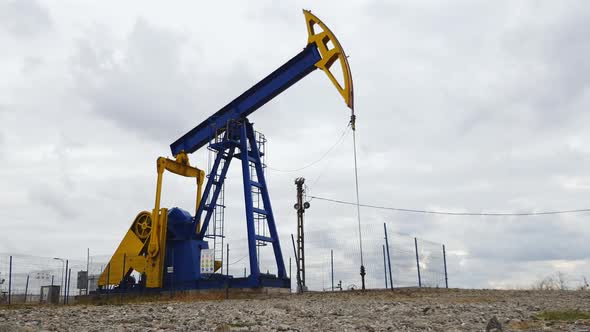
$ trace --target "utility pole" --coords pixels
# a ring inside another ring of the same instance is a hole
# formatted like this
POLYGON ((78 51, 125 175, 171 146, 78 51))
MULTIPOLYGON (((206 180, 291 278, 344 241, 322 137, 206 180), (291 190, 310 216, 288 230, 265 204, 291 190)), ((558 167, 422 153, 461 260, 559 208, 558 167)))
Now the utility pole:
POLYGON ((306 287, 305 282, 305 265, 304 242, 304 216, 305 210, 309 208, 310 206, 309 202, 304 202, 303 197, 305 192, 304 185, 305 179, 301 177, 295 179, 295 182, 297 190, 297 203, 293 206, 297 211, 297 251, 296 260, 298 260, 298 269, 301 274, 300 278, 301 282, 302 290, 305 290, 306 287))
POLYGON ((295 241, 292 233, 291 236, 293 247, 295 258, 297 273, 296 275, 297 283, 296 293, 300 293, 304 291, 303 290, 300 277, 301 274, 300 273, 299 261, 295 244, 295 241))

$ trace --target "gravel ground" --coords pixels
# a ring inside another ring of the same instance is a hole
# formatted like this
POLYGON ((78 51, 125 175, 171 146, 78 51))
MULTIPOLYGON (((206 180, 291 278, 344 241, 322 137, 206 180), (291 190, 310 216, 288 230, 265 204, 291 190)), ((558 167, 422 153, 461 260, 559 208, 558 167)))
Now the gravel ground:
POLYGON ((493 317, 502 325, 503 331, 590 331, 590 320, 581 320, 570 322, 550 322, 541 320, 536 317, 539 312, 571 309, 575 310, 590 311, 590 291, 519 291, 435 289, 400 289, 393 291, 342 292, 330 293, 309 293, 302 295, 278 295, 274 297, 252 299, 163 301, 117 305, 90 305, 7 307, 0 307, 0 331, 164 331, 169 330, 192 331, 430 331, 484 331, 493 317))

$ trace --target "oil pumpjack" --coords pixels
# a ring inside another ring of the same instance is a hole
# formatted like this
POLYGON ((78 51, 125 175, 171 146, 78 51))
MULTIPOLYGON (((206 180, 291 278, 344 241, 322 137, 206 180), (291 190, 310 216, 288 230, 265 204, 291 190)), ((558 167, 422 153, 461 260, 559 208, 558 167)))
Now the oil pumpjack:
POLYGON ((303 10, 308 34, 307 44, 304 49, 280 67, 174 142, 169 146, 175 159, 157 158, 157 180, 155 206, 151 212, 143 211, 138 214, 98 280, 99 291, 123 290, 127 279, 134 270, 141 274, 141 288, 158 290, 177 289, 201 289, 229 287, 236 288, 250 288, 269 287, 290 288, 290 281, 286 272, 262 163, 254 129, 247 117, 266 103, 315 70, 320 69, 325 72, 352 112, 351 122, 354 127, 353 87, 351 74, 347 58, 339 42, 327 26, 308 10, 303 10), (211 257, 206 234, 215 211, 230 164, 235 158, 241 162, 245 206, 250 275, 239 278, 216 273, 224 263, 211 257), (163 175, 165 170, 178 175, 196 179, 196 212, 194 216, 179 208, 160 208, 163 175), (205 172, 190 165, 188 155, 207 145, 216 155, 205 185, 205 172), (255 245, 262 242, 272 245, 277 271, 277 275, 260 272, 255 245), (268 234, 256 233, 255 220, 261 216, 266 223, 268 234), (342 82, 338 81, 330 70, 337 63, 341 64, 335 68, 342 71, 342 82), (253 189, 260 193, 262 205, 254 206, 252 196, 253 189))

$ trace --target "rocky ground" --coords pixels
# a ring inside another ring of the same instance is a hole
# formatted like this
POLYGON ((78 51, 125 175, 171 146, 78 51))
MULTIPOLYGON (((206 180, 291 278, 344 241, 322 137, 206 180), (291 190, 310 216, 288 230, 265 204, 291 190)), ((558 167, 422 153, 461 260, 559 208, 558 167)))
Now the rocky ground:
POLYGON ((517 291, 418 289, 399 289, 395 291, 341 292, 331 293, 309 293, 302 295, 279 295, 272 297, 251 299, 213 300, 178 299, 173 301, 159 301, 148 303, 52 306, 24 306, 0 307, 0 331, 164 331, 169 330, 192 331, 430 331, 485 331, 502 326, 503 331, 590 331, 590 320, 549 321, 538 318, 542 311, 576 310, 590 311, 590 291, 517 291), (498 319, 495 325, 493 317, 498 319))

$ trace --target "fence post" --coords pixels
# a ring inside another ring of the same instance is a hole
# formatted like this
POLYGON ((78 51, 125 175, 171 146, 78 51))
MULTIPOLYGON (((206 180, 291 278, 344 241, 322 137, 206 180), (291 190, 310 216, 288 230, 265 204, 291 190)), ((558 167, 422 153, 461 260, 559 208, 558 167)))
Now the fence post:
POLYGON ((63 292, 64 296, 64 298, 63 304, 65 305, 66 304, 67 294, 67 286, 68 278, 67 274, 68 268, 69 260, 66 259, 65 270, 64 290, 63 292))
POLYGON ((333 249, 331 249, 331 287, 332 293, 334 290, 334 266, 333 253, 333 249))
POLYGON ((28 291, 29 279, 29 275, 27 274, 26 284, 25 288, 24 299, 24 303, 26 303, 27 295, 28 291))
POLYGON ((227 262, 226 267, 226 275, 229 276, 229 261, 230 263, 229 258, 229 244, 227 244, 226 247, 226 258, 227 262))
POLYGON ((87 248, 87 260, 86 279, 87 283, 86 284, 86 290, 85 295, 88 295, 89 291, 89 281, 90 277, 89 270, 89 248, 87 248))
POLYGON ((386 258, 385 245, 382 245, 383 253, 383 257, 384 271, 385 285, 385 289, 388 289, 387 272, 386 258))
POLYGON ((387 230, 386 223, 384 223, 384 230, 386 246, 387 255, 389 271, 390 286, 393 291, 393 282, 392 275, 391 262, 389 245, 388 240, 388 235, 387 230))
POLYGON ((11 295, 12 277, 12 266, 13 258, 11 255, 9 258, 9 278, 8 295, 8 303, 10 306, 11 302, 11 295))
POLYGON ((68 278, 66 292, 66 304, 70 303, 68 298, 70 293, 71 273, 71 267, 68 271, 68 278))
POLYGON ((445 246, 443 243, 442 247, 443 251, 443 260, 444 266, 445 284, 446 288, 448 288, 448 278, 447 271, 446 254, 445 246))
POLYGON ((226 258, 227 262, 226 267, 226 300, 229 299, 229 267, 230 261, 229 259, 230 255, 229 242, 226 246, 226 258))
POLYGON ((421 281, 420 267, 419 263, 419 259, 418 246, 417 239, 415 236, 414 241, 415 239, 415 249, 416 259, 417 269, 418 281, 418 285, 421 289, 422 286, 421 281))
POLYGON ((51 285, 53 288, 54 284, 54 275, 52 275, 51 278, 51 285))

